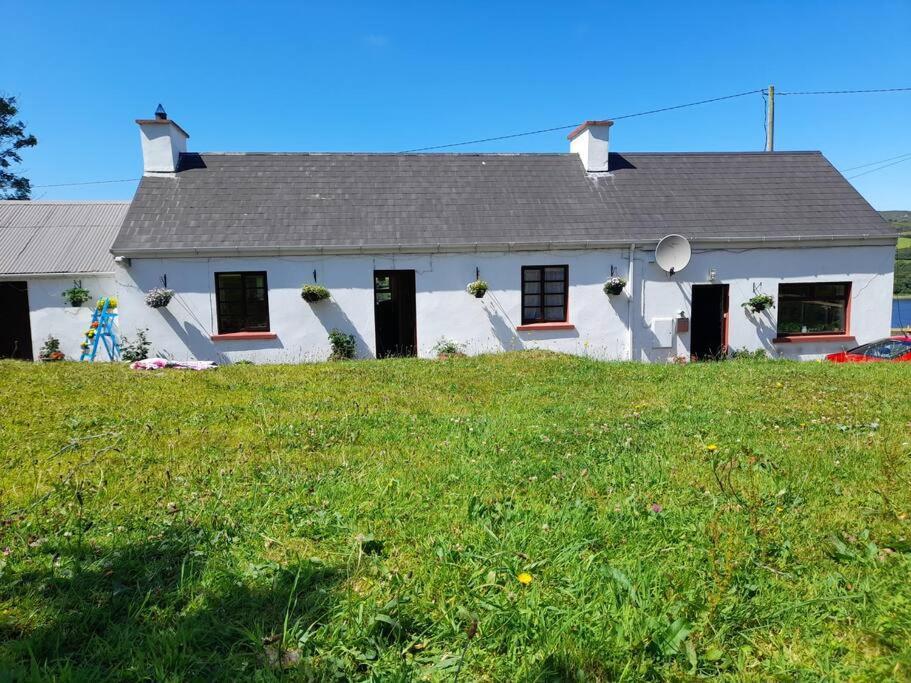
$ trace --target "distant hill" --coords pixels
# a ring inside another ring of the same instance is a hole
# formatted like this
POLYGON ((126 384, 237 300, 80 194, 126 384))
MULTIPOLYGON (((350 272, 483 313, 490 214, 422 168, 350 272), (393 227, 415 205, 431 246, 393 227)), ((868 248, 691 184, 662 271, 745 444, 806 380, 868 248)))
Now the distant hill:
POLYGON ((891 211, 884 211, 880 212, 884 219, 901 227, 906 227, 911 231, 911 211, 905 210, 893 210, 891 211))

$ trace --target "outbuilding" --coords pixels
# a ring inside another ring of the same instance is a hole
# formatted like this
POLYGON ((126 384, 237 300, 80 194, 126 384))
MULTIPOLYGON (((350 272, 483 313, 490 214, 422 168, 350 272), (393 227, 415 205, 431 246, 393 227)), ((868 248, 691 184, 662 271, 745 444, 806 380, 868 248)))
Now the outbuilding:
POLYGON ((129 202, 28 201, 0 200, 0 314, 4 322, 0 326, 0 358, 37 359, 42 347, 49 337, 60 341, 60 351, 70 358, 78 358, 85 331, 89 326, 96 298, 114 295, 114 263, 110 248, 126 214, 129 202), (75 287, 85 291, 88 299, 74 306, 63 294, 75 287))

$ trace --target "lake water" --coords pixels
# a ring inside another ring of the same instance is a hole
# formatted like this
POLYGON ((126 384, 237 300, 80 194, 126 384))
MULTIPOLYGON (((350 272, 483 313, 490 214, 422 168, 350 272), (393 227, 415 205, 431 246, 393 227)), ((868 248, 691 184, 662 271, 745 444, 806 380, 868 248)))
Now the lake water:
POLYGON ((911 299, 894 299, 892 309, 892 327, 895 328, 911 327, 911 299))

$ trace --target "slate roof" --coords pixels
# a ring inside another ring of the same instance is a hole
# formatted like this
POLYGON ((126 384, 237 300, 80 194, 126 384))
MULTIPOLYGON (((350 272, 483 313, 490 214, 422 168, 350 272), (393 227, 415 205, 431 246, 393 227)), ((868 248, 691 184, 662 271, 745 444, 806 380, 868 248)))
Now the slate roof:
POLYGON ((129 202, 6 201, 0 201, 0 275, 24 275, 66 273, 100 273, 113 271, 113 259, 109 251, 129 207, 129 202))
POLYGON ((344 248, 450 247, 501 244, 554 245, 656 241, 672 231, 694 239, 756 238, 760 239, 895 236, 895 232, 819 152, 763 153, 611 153, 609 174, 586 174, 576 154, 385 154, 217 153, 184 154, 175 177, 144 177, 112 250, 124 254, 161 250, 191 251, 344 248))

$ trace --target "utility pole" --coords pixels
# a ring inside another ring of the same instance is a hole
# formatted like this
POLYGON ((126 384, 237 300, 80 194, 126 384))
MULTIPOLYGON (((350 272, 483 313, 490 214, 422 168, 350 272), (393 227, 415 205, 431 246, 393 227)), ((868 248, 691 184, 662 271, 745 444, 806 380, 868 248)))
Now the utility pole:
POLYGON ((774 114, 774 93, 775 95, 774 85, 770 84, 768 88, 766 134, 766 151, 770 152, 774 151, 774 125, 775 121, 774 114))

